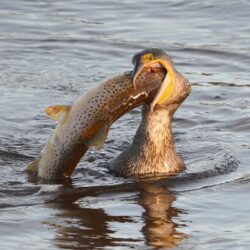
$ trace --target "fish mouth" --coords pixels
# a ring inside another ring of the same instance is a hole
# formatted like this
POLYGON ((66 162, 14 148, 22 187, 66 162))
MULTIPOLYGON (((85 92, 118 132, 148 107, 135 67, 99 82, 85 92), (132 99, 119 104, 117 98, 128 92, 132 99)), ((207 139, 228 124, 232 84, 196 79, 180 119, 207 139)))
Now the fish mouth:
POLYGON ((146 69, 152 72, 156 72, 160 70, 165 70, 166 73, 163 82, 154 98, 151 103, 150 106, 151 111, 154 111, 153 110, 156 105, 160 105, 164 103, 172 93, 174 88, 175 83, 174 72, 171 65, 170 65, 164 60, 158 59, 157 59, 147 62, 143 62, 140 60, 136 61, 134 70, 133 71, 132 75, 133 85, 135 89, 136 87, 136 80, 142 71, 146 69))
POLYGON ((134 69, 132 73, 133 86, 136 88, 136 80, 143 70, 145 70, 153 73, 157 73, 157 72, 165 70, 165 71, 167 75, 167 71, 166 69, 162 64, 158 62, 154 62, 146 63, 143 64, 139 62, 137 62, 134 69))

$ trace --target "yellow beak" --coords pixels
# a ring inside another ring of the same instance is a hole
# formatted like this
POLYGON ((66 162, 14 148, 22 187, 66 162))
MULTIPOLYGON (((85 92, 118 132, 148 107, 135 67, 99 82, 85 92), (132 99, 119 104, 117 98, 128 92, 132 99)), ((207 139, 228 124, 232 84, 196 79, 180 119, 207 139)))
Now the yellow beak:
POLYGON ((145 63, 138 62, 135 66, 132 76, 134 88, 135 86, 136 79, 143 69, 143 68, 147 66, 147 67, 151 66, 149 65, 155 63, 160 63, 167 71, 167 73, 161 86, 153 100, 151 104, 150 105, 151 111, 154 109, 155 105, 159 104, 159 105, 165 102, 171 94, 174 88, 175 81, 174 76, 175 76, 174 73, 172 66, 170 66, 168 62, 165 61, 160 59, 156 59, 149 62, 145 63))

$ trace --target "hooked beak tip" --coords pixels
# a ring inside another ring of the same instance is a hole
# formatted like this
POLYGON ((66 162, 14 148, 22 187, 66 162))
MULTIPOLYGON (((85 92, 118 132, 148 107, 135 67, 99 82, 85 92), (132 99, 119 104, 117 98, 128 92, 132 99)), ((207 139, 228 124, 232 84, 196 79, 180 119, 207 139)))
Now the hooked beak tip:
POLYGON ((132 76, 133 87, 136 89, 136 80, 139 75, 143 69, 143 64, 142 64, 139 62, 137 62, 133 71, 132 76))

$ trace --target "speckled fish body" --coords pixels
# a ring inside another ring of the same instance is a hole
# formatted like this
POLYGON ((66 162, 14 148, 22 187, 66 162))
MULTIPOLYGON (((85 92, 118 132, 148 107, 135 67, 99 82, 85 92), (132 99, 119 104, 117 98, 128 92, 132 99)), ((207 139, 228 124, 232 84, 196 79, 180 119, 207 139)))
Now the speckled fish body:
POLYGON ((40 177, 47 180, 53 180, 65 177, 69 177, 72 173, 79 161, 90 146, 94 146, 98 149, 102 147, 108 133, 110 127, 114 121, 127 112, 143 103, 151 100, 156 93, 162 83, 165 74, 161 71, 151 73, 145 69, 136 80, 136 88, 133 87, 133 83, 131 77, 131 72, 116 76, 104 82, 78 99, 72 106, 58 106, 50 107, 47 112, 51 117, 60 121, 51 137, 41 152, 37 159, 28 166, 28 171, 34 173, 40 177), (50 115, 49 112, 56 113, 50 115))

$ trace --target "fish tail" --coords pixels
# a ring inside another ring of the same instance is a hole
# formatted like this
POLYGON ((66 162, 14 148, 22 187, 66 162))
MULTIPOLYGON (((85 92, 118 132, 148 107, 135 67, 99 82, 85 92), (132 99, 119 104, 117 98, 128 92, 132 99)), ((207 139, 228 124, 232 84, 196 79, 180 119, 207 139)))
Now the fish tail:
POLYGON ((30 173, 34 174, 38 173, 38 171, 39 159, 35 159, 34 161, 30 163, 27 167, 27 171, 30 173))

